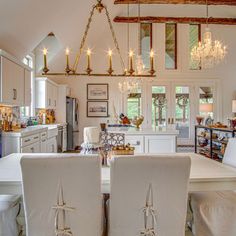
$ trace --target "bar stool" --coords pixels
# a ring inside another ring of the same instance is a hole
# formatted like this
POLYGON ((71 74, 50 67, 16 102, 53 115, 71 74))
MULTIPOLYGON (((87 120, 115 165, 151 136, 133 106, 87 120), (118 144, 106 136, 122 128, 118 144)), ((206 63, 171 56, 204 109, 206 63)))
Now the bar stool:
POLYGON ((91 154, 99 154, 100 150, 102 147, 102 145, 100 141, 100 131, 98 127, 85 127, 84 130, 84 140, 81 146, 82 148, 81 153, 84 154, 90 155, 91 154))
POLYGON ((20 211, 20 196, 16 195, 0 195, 0 236, 18 236, 19 232, 16 218, 18 215, 20 211))

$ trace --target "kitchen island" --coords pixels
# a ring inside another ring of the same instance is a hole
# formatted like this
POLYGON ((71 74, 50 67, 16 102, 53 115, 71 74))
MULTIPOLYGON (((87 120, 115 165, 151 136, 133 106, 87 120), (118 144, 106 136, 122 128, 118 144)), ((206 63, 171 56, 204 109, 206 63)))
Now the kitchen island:
POLYGON ((125 144, 129 143, 131 146, 135 147, 135 154, 142 153, 175 153, 177 148, 177 147, 176 143, 179 132, 178 130, 165 127, 161 127, 154 129, 137 129, 133 127, 110 127, 112 128, 108 128, 107 132, 110 133, 119 133, 119 134, 123 133, 125 136, 125 144))

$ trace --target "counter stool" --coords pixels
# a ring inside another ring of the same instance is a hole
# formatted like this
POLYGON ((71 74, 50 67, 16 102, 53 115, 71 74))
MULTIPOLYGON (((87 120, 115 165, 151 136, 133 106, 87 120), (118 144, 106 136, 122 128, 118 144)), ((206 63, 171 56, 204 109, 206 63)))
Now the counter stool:
POLYGON ((101 149, 103 145, 100 142, 100 131, 98 127, 85 127, 84 130, 84 140, 81 146, 82 147, 81 154, 89 155, 94 154, 99 154, 101 149))
POLYGON ((16 218, 18 215, 20 211, 20 196, 18 195, 0 195, 0 236, 18 236, 19 232, 17 223, 16 218))

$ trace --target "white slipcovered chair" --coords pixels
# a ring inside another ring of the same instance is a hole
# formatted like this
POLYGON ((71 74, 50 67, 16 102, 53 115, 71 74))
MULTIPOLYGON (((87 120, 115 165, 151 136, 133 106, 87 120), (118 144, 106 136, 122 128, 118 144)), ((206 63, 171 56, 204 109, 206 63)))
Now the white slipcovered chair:
POLYGON ((114 158, 111 162, 111 188, 109 214, 109 236, 134 236, 138 235, 179 236, 185 236, 185 224, 187 208, 188 187, 191 161, 189 157, 146 156, 140 157, 134 157, 136 158, 120 157, 114 158))
MULTIPOLYGON (((236 236, 236 226, 235 222, 236 216, 236 193, 232 191, 218 191, 216 192, 195 192, 190 194, 190 204, 193 214, 193 224, 192 226, 194 235, 197 236, 236 236)), ((236 167, 236 138, 231 138, 228 143, 223 160, 223 163, 231 166, 236 167)))
POLYGON ((18 236, 19 232, 16 218, 19 213, 20 209, 20 196, 16 195, 0 195, 0 236, 18 236))
POLYGON ((98 236, 102 236, 102 205, 101 182, 101 170, 99 157, 91 156, 84 157, 80 155, 68 157, 68 155, 52 156, 44 154, 37 156, 29 156, 21 158, 21 164, 23 183, 23 195, 26 218, 26 230, 28 236, 62 235, 70 235, 70 231, 75 235, 98 236), (63 222, 63 211, 66 217, 65 226, 63 222), (63 234, 59 232, 66 231, 63 234), (55 219, 59 226, 55 223, 55 219), (62 205, 64 201, 65 206, 62 205))

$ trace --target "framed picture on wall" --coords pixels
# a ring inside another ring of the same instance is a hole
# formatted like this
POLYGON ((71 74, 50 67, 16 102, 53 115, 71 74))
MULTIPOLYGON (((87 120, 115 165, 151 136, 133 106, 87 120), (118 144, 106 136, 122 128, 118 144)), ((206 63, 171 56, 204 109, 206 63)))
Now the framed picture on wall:
POLYGON ((108 100, 109 98, 109 88, 108 84, 87 84, 87 100, 108 100))
POLYGON ((87 117, 108 117, 108 101, 87 101, 87 117))

